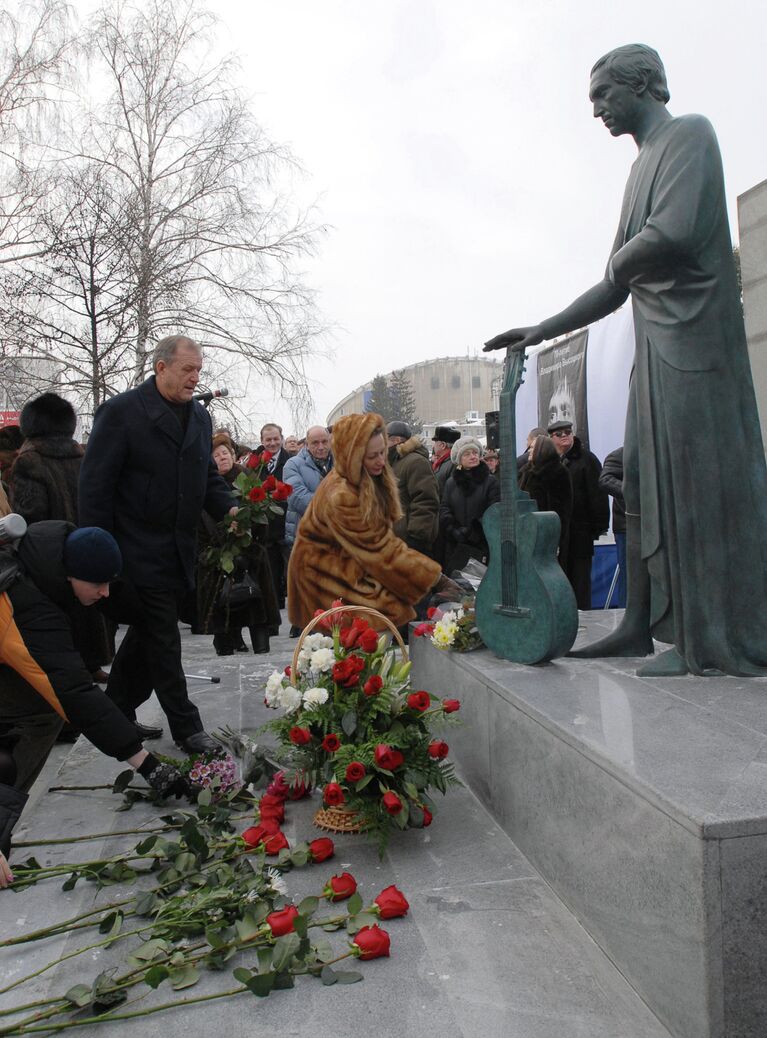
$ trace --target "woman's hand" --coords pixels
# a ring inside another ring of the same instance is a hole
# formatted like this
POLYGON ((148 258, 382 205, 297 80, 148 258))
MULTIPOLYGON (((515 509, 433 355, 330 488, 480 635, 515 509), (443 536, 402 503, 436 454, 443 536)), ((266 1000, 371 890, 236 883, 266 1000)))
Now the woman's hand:
POLYGON ((13 882, 14 878, 13 874, 5 856, 0 851, 0 888, 6 888, 13 882))

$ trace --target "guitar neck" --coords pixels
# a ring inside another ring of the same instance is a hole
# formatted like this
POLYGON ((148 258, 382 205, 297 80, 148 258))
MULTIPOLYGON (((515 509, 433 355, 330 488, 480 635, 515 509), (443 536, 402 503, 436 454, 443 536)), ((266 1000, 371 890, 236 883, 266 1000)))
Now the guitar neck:
POLYGON ((500 399, 501 486, 501 514, 502 604, 505 609, 517 608, 518 600, 516 553, 516 536, 519 494, 516 459, 516 395, 522 380, 524 369, 524 354, 508 349, 504 369, 504 384, 500 399))

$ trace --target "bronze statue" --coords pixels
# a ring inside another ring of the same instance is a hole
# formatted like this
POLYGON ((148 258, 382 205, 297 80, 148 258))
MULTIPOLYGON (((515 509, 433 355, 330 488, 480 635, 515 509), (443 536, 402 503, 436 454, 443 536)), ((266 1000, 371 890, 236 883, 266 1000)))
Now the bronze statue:
POLYGON ((673 118, 666 108, 669 96, 664 68, 656 51, 639 44, 611 50, 591 71, 590 94, 595 118, 601 118, 613 137, 631 133, 640 149, 626 187, 616 239, 604 278, 560 313, 535 326, 513 329, 487 342, 486 351, 509 347, 522 350, 605 317, 632 296, 637 347, 631 380, 624 447, 624 489, 627 517, 628 591, 625 615, 613 634, 570 655, 585 657, 649 655, 653 650, 652 636, 674 646, 639 668, 639 675, 660 676, 722 672, 735 675, 767 674, 767 475, 730 240, 719 147, 711 124, 699 114, 673 118))

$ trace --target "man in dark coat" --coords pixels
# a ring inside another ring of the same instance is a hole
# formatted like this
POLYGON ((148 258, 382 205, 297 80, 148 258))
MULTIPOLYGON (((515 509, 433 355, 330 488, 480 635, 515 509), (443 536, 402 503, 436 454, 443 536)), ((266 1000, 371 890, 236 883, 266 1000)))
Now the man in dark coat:
POLYGON ((394 421, 389 423, 387 430, 389 447, 388 460, 397 480, 403 517, 395 523, 394 532, 412 548, 431 557, 439 528, 439 491, 436 477, 431 466, 427 450, 418 436, 413 436, 410 428, 404 422, 394 421))
POLYGON ((197 528, 203 508, 217 520, 236 511, 235 499, 211 459, 211 419, 205 408, 193 399, 202 366, 202 352, 197 343, 185 336, 170 336, 158 343, 153 356, 154 375, 136 388, 115 396, 98 408, 80 474, 80 521, 112 532, 123 554, 125 579, 107 611, 116 619, 130 624, 112 665, 107 692, 128 718, 135 721, 135 710, 155 690, 177 743, 189 753, 215 749, 219 745, 205 732, 197 708, 190 702, 182 666, 178 626, 180 598, 194 587, 197 528))
POLYGON ((27 799, 26 795, 43 766, 61 726, 67 718, 100 752, 130 764, 161 794, 186 791, 177 769, 162 764, 144 749, 138 730, 93 681, 78 649, 79 614, 110 595, 110 583, 119 573, 122 561, 117 543, 111 535, 100 529, 80 528, 63 521, 45 521, 32 524, 16 546, 0 548, 0 855, 7 854, 12 829, 27 799))
MULTIPOLYGON (((266 533, 266 548, 274 586, 275 595, 280 609, 285 607, 286 564, 285 537, 287 502, 274 502, 283 514, 270 516, 266 533)), ((255 453, 261 456, 265 451, 271 456, 266 466, 266 473, 274 476, 276 480, 283 481, 284 466, 291 456, 284 446, 282 428, 275 423, 268 423, 261 428, 261 442, 255 453)))
POLYGON ((451 460, 451 451, 453 446, 461 437, 460 431, 449 426, 437 426, 432 441, 432 450, 431 465, 437 479, 440 497, 443 495, 446 482, 453 470, 453 464, 451 460))
POLYGON ((565 571, 573 589, 579 609, 591 609, 591 569, 594 550, 594 540, 607 530, 609 523, 609 502, 607 492, 598 485, 602 467, 598 458, 584 446, 579 438, 573 435, 572 422, 560 420, 549 425, 547 430, 571 478, 573 494, 573 500, 567 556, 565 571))

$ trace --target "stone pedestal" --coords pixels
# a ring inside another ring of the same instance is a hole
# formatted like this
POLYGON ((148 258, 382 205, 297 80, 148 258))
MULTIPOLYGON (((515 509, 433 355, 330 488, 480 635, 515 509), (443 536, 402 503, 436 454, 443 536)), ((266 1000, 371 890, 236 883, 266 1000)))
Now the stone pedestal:
MULTIPOLYGON (((509 664, 484 650, 464 655, 437 651, 427 641, 412 638, 413 687, 462 698, 464 726, 449 733, 451 751, 467 783, 669 1030, 680 1038, 763 1038, 767 1029, 767 680, 726 678, 639 679, 634 674, 635 662, 563 660, 535 668, 509 664)), ((615 625, 619 612, 581 614, 590 641, 615 625)))

